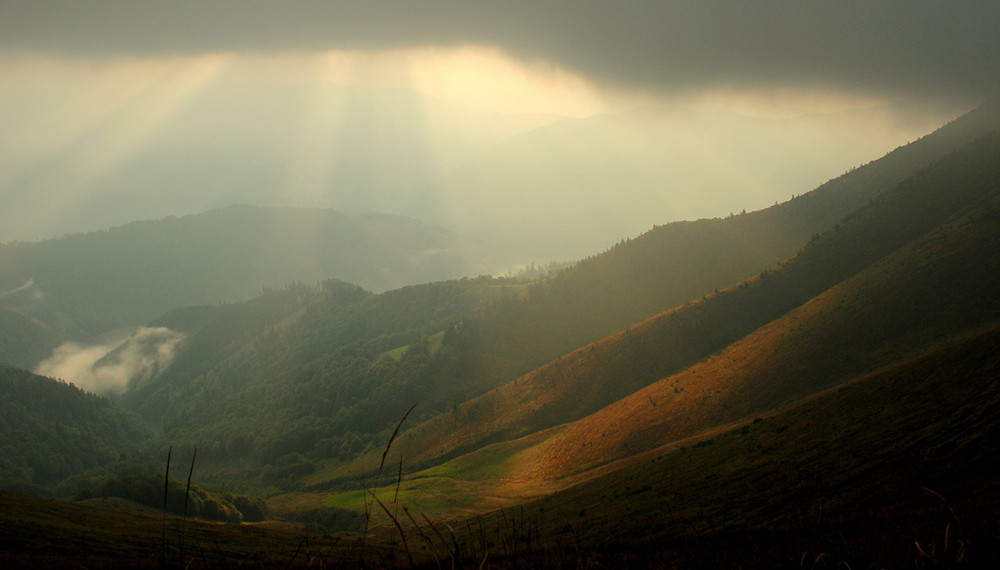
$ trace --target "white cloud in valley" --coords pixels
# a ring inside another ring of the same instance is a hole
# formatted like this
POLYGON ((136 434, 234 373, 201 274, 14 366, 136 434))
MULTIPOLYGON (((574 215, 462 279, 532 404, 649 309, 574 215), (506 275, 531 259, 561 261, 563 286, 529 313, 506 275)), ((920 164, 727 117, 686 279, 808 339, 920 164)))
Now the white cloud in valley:
POLYGON ((120 393, 131 383, 135 384, 145 382, 167 367, 173 360, 178 346, 185 338, 183 334, 164 327, 143 327, 123 339, 102 344, 86 345, 73 342, 67 342, 57 347, 49 357, 38 364, 34 370, 35 374, 66 380, 85 390, 99 394, 111 394, 120 393))

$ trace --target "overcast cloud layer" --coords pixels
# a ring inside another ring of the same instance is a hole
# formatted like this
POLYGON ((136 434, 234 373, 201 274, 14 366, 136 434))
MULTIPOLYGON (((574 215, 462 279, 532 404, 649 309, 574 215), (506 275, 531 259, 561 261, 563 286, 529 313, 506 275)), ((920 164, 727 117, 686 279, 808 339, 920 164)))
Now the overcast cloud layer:
POLYGON ((896 95, 981 99, 997 89, 1000 73, 1000 1, 781 1, 701 0, 696 2, 599 0, 503 1, 286 2, 177 0, 165 2, 47 0, 27 2, 4 2, 0 7, 0 49, 39 52, 62 56, 170 55, 222 51, 262 51, 352 49, 386 49, 419 46, 487 45, 497 47, 523 60, 555 64, 604 85, 630 90, 681 91, 708 87, 785 86, 845 89, 896 95))

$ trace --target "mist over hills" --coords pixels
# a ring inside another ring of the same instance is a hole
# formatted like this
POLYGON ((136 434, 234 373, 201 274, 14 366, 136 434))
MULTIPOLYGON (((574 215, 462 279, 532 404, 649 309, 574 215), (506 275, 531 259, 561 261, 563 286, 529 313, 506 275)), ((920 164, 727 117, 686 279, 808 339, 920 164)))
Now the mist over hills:
POLYGON ((913 130, 905 112, 861 111, 773 118, 692 110, 676 107, 647 107, 630 112, 564 120, 517 135, 471 159, 434 181, 413 203, 409 212, 506 251, 517 252, 535 259, 573 259, 588 256, 616 242, 669 221, 720 217, 734 212, 759 210, 842 174, 844 164, 858 164, 882 153, 878 132, 892 123, 913 130), (724 157, 725 167, 718 167, 719 157, 724 157), (784 168, 769 168, 780 163, 784 168))
MULTIPOLYGON (((92 123, 55 125, 44 131, 30 130, 31 120, 8 116, 12 134, 4 150, 12 167, 0 177, 0 190, 10 206, 0 213, 0 241, 44 239, 240 204, 381 212, 409 216, 489 244, 521 264, 577 259, 668 221, 720 216, 732 211, 755 210, 803 192, 857 164, 921 134, 958 110, 904 108, 870 102, 862 109, 773 119, 715 112, 680 103, 624 113, 600 112, 587 118, 528 112, 489 112, 421 92, 414 87, 366 87, 298 76, 294 70, 270 70, 287 82, 262 80, 249 63, 220 63, 216 75, 181 104, 151 85, 111 109, 82 95, 81 107, 96 106, 101 112, 92 123)), ((69 82, 58 89, 67 98, 80 87, 69 82)))
POLYGON ((0 241, 49 239, 71 233, 91 232, 132 222, 194 213, 239 204, 405 213, 405 204, 422 188, 452 169, 514 135, 560 119, 549 115, 480 112, 409 89, 351 87, 318 80, 279 84, 261 80, 254 72, 235 65, 167 121, 158 122, 155 90, 143 93, 111 112, 105 120, 65 141, 49 141, 43 133, 35 145, 4 147, 12 168, 0 178, 0 188, 10 207, 0 214, 0 241), (106 147, 118 148, 150 122, 162 128, 129 144, 122 156, 105 156, 106 147), (45 154, 46 146, 61 143, 52 157, 45 154), (37 197, 56 196, 46 203, 37 197))
MULTIPOLYGON (((383 291, 411 284, 480 274, 483 250, 451 233, 403 217, 377 214, 346 214, 331 210, 234 206, 195 215, 136 222, 104 231, 72 235, 52 240, 0 244, 0 288, 6 291, 0 300, 4 318, 26 320, 23 334, 49 340, 49 352, 53 341, 95 342, 118 329, 142 325, 172 309, 182 306, 246 299, 260 294, 263 288, 283 287, 294 280, 312 284, 332 277, 354 282, 370 290, 383 291)), ((19 347, 14 339, 0 347, 0 357, 28 368, 38 362, 38 347, 19 347)))
MULTIPOLYGON (((172 306, 146 322, 177 333, 174 357, 153 373, 134 378, 115 401, 157 431, 141 444, 153 456, 199 448, 201 481, 216 488, 251 489, 266 495, 273 514, 293 518, 337 508, 368 516, 375 532, 389 535, 398 524, 389 508, 374 511, 374 498, 427 516, 406 529, 415 545, 425 525, 427 540, 405 553, 430 564, 444 556, 478 565, 491 547, 514 565, 571 540, 600 559, 652 549, 662 556, 691 556, 690 567, 708 567, 728 556, 770 566, 825 544, 831 564, 882 568, 921 558, 910 545, 936 539, 935 562, 958 559, 957 539, 974 564, 997 556, 988 549, 996 504, 997 325, 1000 321, 1000 260, 995 245, 1000 229, 1000 98, 926 136, 789 201, 747 214, 665 224, 540 280, 484 277, 438 280, 381 291, 335 279, 278 285, 243 301, 172 306), (454 547, 431 538, 432 520, 456 527, 454 547), (391 448, 394 465, 373 482, 372 471, 391 448), (400 434, 392 429, 413 408, 400 434)), ((374 258, 398 260, 446 243, 447 235, 389 224, 403 235, 374 258)), ((25 272, 10 279, 1 302, 21 301, 43 282, 25 272)), ((369 243, 368 225, 349 217, 351 233, 324 235, 322 243, 369 243)), ((264 215, 275 210, 240 208, 206 214, 264 215)), ((108 352, 104 365, 126 357, 133 344, 108 352)), ((237 234, 249 246, 266 247, 252 231, 237 234)), ((231 271, 222 254, 202 264, 231 271)), ((194 221, 194 217, 163 221, 164 227, 194 221)), ((24 315, 22 307, 9 305, 8 315, 24 315)))

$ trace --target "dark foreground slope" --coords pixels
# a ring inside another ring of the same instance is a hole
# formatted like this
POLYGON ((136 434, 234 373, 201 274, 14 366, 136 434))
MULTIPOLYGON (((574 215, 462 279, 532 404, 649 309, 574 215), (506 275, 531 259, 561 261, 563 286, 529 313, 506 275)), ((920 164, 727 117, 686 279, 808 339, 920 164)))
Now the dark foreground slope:
MULTIPOLYGON (((0 562, 6 567, 100 566, 110 568, 152 567, 237 568, 356 567, 364 560, 372 567, 408 567, 407 554, 423 567, 490 568, 666 567, 673 568, 995 568, 1000 558, 995 546, 1000 536, 995 516, 1000 490, 995 474, 1000 453, 1000 330, 994 329, 954 341, 782 411, 711 436, 653 452, 630 466, 536 502, 450 526, 416 515, 406 523, 407 545, 396 541, 394 550, 370 548, 362 555, 357 536, 316 536, 287 525, 219 525, 53 502, 0 492, 0 562)), ((374 538, 389 540, 385 529, 372 532, 374 538)))
MULTIPOLYGON (((356 560, 358 540, 341 537, 310 535, 298 527, 286 523, 238 524, 219 524, 164 516, 154 510, 135 512, 53 501, 0 491, 0 568, 187 568, 193 569, 232 568, 289 568, 352 567, 344 561, 356 560)), ((129 507, 118 502, 111 506, 129 507)))
MULTIPOLYGON (((0 491, 0 562, 5 567, 100 566, 110 568, 152 567, 233 568, 358 567, 363 559, 371 567, 535 568, 623 567, 714 568, 995 568, 1000 558, 995 546, 1000 536, 996 520, 1000 487, 995 476, 1000 448, 1000 330, 994 330, 963 337, 784 410, 713 435, 652 452, 630 466, 541 500, 451 526, 413 514, 414 524, 404 518, 408 542, 360 553, 358 536, 315 536, 288 525, 218 525, 46 501, 0 491)), ((389 531, 380 528, 371 537, 388 541, 389 531)))

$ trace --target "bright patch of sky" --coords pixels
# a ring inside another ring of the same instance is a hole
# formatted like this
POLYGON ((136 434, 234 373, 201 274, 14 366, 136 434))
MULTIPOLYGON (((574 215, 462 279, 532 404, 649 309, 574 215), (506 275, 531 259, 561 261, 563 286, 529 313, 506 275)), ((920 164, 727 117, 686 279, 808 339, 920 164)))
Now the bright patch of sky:
POLYGON ((0 240, 38 239, 170 215, 181 215, 235 203, 364 209, 409 215, 484 239, 502 230, 518 234, 528 262, 585 256, 657 224, 759 208, 809 190, 840 173, 920 136, 970 108, 969 98, 905 100, 892 92, 850 83, 834 88, 820 82, 705 82, 680 75, 676 89, 611 80, 567 58, 510 55, 518 49, 473 43, 428 44, 417 40, 414 45, 357 49, 229 49, 139 53, 117 50, 72 56, 41 50, 0 50, 0 193, 6 206, 0 214, 0 240))

